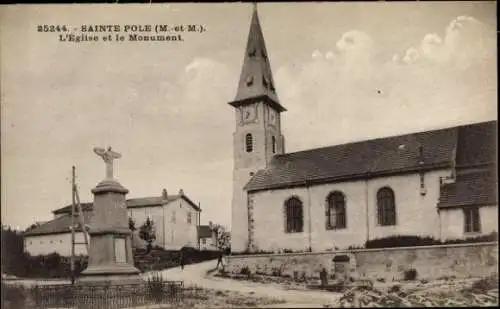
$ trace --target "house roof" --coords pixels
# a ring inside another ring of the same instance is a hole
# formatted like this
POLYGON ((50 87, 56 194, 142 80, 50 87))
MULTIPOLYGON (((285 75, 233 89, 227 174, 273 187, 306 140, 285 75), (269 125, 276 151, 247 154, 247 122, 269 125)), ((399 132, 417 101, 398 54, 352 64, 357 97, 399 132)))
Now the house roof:
POLYGON ((199 238, 211 238, 212 236, 212 229, 207 225, 202 225, 198 226, 198 234, 199 238))
POLYGON ((451 167, 454 161, 456 153, 462 167, 478 164, 494 163, 496 158, 496 141, 492 141, 496 134, 496 121, 492 121, 456 127, 422 132, 363 141, 273 156, 268 168, 258 171, 245 186, 246 191, 254 191, 283 188, 308 184, 326 183, 340 181, 361 179, 394 174, 451 167), (468 144, 468 139, 474 139, 473 144, 468 144))
MULTIPOLYGON (((67 205, 67 206, 57 209, 51 212, 55 215, 64 214, 70 213, 71 211, 72 205, 67 205)), ((88 211, 92 211, 93 205, 93 203, 81 203, 82 211, 84 212, 88 211)))
MULTIPOLYGON (((59 217, 38 226, 30 230, 27 230, 24 234, 24 236, 30 236, 51 234, 62 233, 67 233, 71 232, 70 228, 71 224, 71 214, 64 214, 59 217)), ((88 211, 84 211, 83 214, 84 219, 84 223, 87 224, 90 222, 90 217, 92 213, 88 211)), ((74 230, 80 232, 81 232, 81 228, 74 230)), ((79 221, 75 220, 75 224, 79 221)))
POLYGON ((456 165, 457 169, 462 167, 466 168, 474 166, 496 163, 497 159, 497 122, 495 121, 473 125, 458 127, 458 135, 456 161, 456 165))
POLYGON ((465 171, 456 175, 455 182, 442 185, 441 187, 438 205, 439 209, 458 207, 471 206, 498 205, 498 195, 497 191, 498 185, 498 179, 496 171, 492 169, 482 169, 478 170, 465 171))
MULTIPOLYGON (((156 197, 148 197, 128 199, 126 201, 127 208, 150 207, 155 206, 159 206, 164 205, 181 198, 188 202, 196 211, 201 211, 198 205, 197 205, 185 195, 181 194, 182 195, 169 195, 166 199, 162 196, 156 197)), ((54 210, 53 214, 57 215, 71 212, 72 205, 67 205, 67 206, 54 210)), ((81 203, 82 211, 92 211, 93 207, 93 203, 81 203)))
POLYGON ((141 207, 150 206, 160 206, 166 204, 167 204, 180 198, 181 198, 181 195, 168 195, 167 198, 163 197, 164 196, 152 197, 147 197, 128 199, 126 200, 127 208, 141 207))

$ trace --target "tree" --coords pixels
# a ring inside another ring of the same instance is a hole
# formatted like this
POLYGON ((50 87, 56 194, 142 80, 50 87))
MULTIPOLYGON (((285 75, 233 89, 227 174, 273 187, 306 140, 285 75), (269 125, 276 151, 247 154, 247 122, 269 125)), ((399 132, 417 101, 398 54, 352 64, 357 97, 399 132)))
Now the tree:
POLYGON ((129 229, 134 232, 135 230, 136 232, 135 222, 130 216, 129 219, 129 223, 128 221, 129 229))
POLYGON ((230 250, 230 232, 226 230, 227 229, 223 226, 219 224, 212 224, 212 222, 208 223, 211 227, 212 231, 214 231, 216 239, 216 245, 219 250, 227 251, 230 250))
POLYGON ((147 248, 148 253, 150 252, 152 248, 152 244, 156 239, 154 222, 148 217, 144 224, 140 227, 139 232, 139 237, 148 243, 147 248))
POLYGON ((1 263, 2 273, 12 274, 19 276, 26 266, 24 263, 24 244, 22 231, 14 230, 9 226, 2 226, 1 235, 1 263))

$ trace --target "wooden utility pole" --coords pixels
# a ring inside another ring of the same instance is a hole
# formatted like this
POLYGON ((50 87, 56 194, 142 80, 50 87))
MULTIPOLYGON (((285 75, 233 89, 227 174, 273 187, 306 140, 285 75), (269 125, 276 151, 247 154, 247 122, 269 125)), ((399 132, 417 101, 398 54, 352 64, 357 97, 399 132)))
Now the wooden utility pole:
POLYGON ((72 203, 71 220, 71 224, 70 228, 71 230, 71 257, 70 261, 71 281, 72 286, 75 282, 75 206, 76 202, 75 185, 75 166, 72 166, 72 203))
POLYGON ((76 203, 78 215, 79 225, 82 231, 84 238, 84 243, 86 247, 87 255, 89 251, 89 244, 87 228, 85 224, 83 212, 79 197, 78 190, 78 189, 75 183, 74 190, 76 199, 76 203))
POLYGON ((197 230, 197 238, 198 246, 198 250, 201 250, 200 235, 200 225, 201 209, 201 205, 199 201, 198 206, 199 210, 198 214, 197 230))

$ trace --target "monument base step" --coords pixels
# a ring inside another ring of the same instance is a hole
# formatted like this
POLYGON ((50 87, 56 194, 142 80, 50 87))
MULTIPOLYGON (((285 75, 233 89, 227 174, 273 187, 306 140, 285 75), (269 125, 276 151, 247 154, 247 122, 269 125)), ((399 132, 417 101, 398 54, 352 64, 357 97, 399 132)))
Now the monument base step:
POLYGON ((111 274, 137 274, 141 272, 132 265, 127 263, 111 263, 113 264, 108 264, 90 265, 82 271, 82 275, 90 275, 111 274))
POLYGON ((104 285, 128 285, 141 284, 145 282, 138 274, 116 274, 112 275, 94 275, 88 276, 82 275, 77 279, 76 284, 81 286, 104 285))

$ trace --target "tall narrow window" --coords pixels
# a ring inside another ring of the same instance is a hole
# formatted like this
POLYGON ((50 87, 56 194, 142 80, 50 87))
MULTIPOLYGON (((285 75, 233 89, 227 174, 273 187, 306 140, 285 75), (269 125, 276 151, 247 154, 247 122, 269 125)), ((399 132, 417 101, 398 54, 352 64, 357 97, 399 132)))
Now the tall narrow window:
POLYGON ((345 198, 342 192, 336 191, 328 195, 327 200, 327 229, 339 229, 346 228, 346 217, 345 198))
POLYGON ((253 138, 252 134, 248 133, 250 134, 246 134, 245 139, 245 144, 246 152, 252 152, 253 150, 253 138))
POLYGON ((187 223, 189 223, 189 225, 192 221, 192 217, 190 216, 192 216, 191 212, 188 212, 187 215, 187 223))
POLYGON ((467 233, 480 232, 481 229, 480 224, 480 220, 479 209, 477 208, 471 208, 467 209, 464 209, 464 232, 467 233))
POLYGON ((295 233, 303 231, 303 206, 301 200, 296 197, 290 197, 285 203, 285 216, 286 221, 285 232, 288 233, 295 233))
POLYGON ((378 220, 378 224, 382 226, 390 226, 396 224, 396 218, 395 199, 393 189, 386 187, 380 189, 377 194, 377 204, 378 220))
POLYGON ((276 153, 276 140, 275 136, 272 136, 272 152, 275 153, 276 153))

